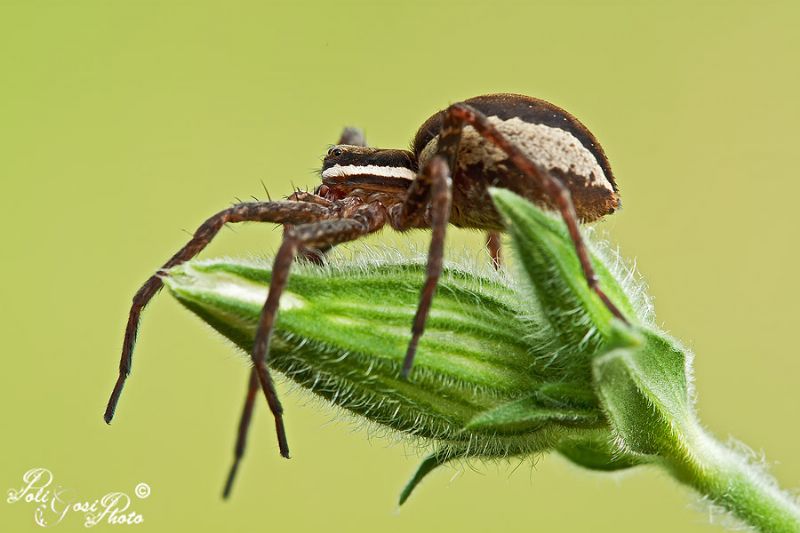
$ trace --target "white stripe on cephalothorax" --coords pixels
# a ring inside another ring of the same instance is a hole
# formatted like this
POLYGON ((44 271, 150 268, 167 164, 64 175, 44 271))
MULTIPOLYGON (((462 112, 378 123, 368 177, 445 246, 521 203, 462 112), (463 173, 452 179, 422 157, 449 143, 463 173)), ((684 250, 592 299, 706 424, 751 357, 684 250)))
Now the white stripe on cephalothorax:
POLYGON ((416 176, 415 172, 405 167, 393 166, 361 165, 341 165, 337 164, 323 171, 322 178, 331 178, 367 175, 413 180, 416 176))
MULTIPOLYGON (((547 169, 556 169, 584 177, 588 186, 600 187, 612 190, 614 189, 595 156, 570 132, 561 128, 526 122, 516 117, 504 121, 496 116, 491 116, 487 119, 507 138, 523 150, 533 161, 547 169)), ((481 164, 487 169, 508 158, 507 154, 486 140, 471 126, 464 126, 458 155, 459 165, 466 166, 481 164)), ((424 147, 419 157, 420 168, 435 154, 438 148, 438 135, 424 147)))

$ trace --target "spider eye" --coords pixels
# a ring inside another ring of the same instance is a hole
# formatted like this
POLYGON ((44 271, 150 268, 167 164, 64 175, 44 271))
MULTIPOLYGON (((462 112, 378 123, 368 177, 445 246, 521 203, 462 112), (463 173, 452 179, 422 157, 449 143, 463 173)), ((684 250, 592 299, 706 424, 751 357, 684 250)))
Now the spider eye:
POLYGON ((335 147, 333 147, 328 150, 327 155, 329 156, 333 155, 334 156, 338 156, 342 155, 343 151, 341 148, 335 147))

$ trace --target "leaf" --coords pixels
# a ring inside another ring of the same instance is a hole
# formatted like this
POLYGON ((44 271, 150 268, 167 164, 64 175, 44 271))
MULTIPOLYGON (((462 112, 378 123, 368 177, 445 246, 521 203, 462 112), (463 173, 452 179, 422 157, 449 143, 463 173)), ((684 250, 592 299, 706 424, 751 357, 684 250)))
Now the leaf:
POLYGON ((425 477, 434 470, 447 462, 463 456, 463 454, 457 453, 447 450, 440 450, 424 459, 417 469, 412 477, 401 492, 399 500, 399 505, 403 505, 414 490, 425 477))
MULTIPOLYGON (((590 290, 577 257, 573 243, 563 223, 542 211, 525 199, 506 189, 492 189, 491 193, 494 203, 504 219, 512 240, 521 275, 528 283, 535 295, 531 312, 545 316, 560 338, 560 345, 585 352, 596 351, 611 332, 610 326, 612 315, 594 292, 590 290)), ((601 286, 608 296, 633 323, 638 322, 637 312, 621 284, 602 261, 594 253, 590 255, 601 286)))
POLYGON ((497 407, 482 412, 472 418, 466 425, 466 429, 478 432, 518 434, 538 430, 550 424, 585 428, 603 425, 604 421, 600 412, 596 409, 587 408, 583 409, 564 406, 558 407, 544 407, 537 393, 530 396, 503 404, 497 407))
MULTIPOLYGON (((541 405, 530 399, 528 407, 549 413, 549 420, 559 419, 573 427, 596 424, 600 413, 594 400, 579 414, 575 409, 578 384, 570 388, 561 387, 562 372, 538 357, 532 338, 542 342, 543 335, 530 336, 537 318, 520 311, 513 289, 497 281, 450 268, 442 277, 410 381, 402 379, 399 371, 410 335, 410 329, 425 273, 422 265, 356 265, 337 269, 296 268, 281 301, 269 364, 303 386, 345 408, 391 428, 427 438, 447 440, 450 444, 471 443, 486 454, 505 455, 549 448, 557 437, 548 432, 545 439, 536 434, 538 424, 506 424, 501 435, 481 427, 477 415, 542 390, 541 405), (475 419, 475 429, 468 424, 475 419)), ((188 262, 171 271, 165 282, 177 299, 249 354, 270 277, 267 267, 230 261, 188 262)), ((593 394, 584 385, 583 397, 593 394)))
POLYGON ((639 346, 617 348, 595 359, 593 366, 599 397, 613 429, 626 449, 634 453, 653 456, 666 454, 688 446, 684 439, 686 429, 694 419, 688 383, 688 367, 686 353, 666 337, 650 331, 641 330, 642 340, 639 346))

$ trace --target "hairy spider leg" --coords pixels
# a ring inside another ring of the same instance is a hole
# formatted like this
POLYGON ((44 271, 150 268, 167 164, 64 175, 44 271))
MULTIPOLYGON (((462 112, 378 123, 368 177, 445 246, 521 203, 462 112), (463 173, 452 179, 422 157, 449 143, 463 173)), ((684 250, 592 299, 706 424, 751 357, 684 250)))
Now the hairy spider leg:
MULTIPOLYGON (((335 216, 330 209, 308 202, 276 201, 274 202, 249 202, 238 204, 219 212, 208 219, 198 228, 191 240, 165 263, 158 272, 149 278, 134 296, 125 332, 119 367, 119 374, 106 408, 104 416, 106 423, 110 423, 114 416, 115 410, 127 377, 131 373, 132 357, 142 310, 163 285, 161 273, 194 257, 206 247, 226 223, 252 221, 285 224, 293 224, 323 220, 335 216)), ((275 419, 281 455, 288 456, 288 450, 282 418, 282 409, 269 379, 262 381, 262 386, 275 419)))
MULTIPOLYGON (((450 207, 453 200, 452 185, 453 181, 450 176, 450 167, 441 155, 436 155, 412 184, 412 190, 415 184, 424 184, 418 189, 427 188, 430 192, 431 234, 431 244, 428 250, 428 263, 426 269, 425 281, 411 328, 411 337, 403 364, 401 374, 402 378, 408 378, 420 338, 425 330, 425 326, 439 279, 442 273, 442 262, 444 258, 444 245, 445 235, 450 218, 450 207)), ((412 212, 418 212, 426 209, 415 203, 404 203, 404 207, 409 206, 412 212)), ((413 202, 420 196, 410 194, 408 198, 413 202)))
POLYGON ((487 239, 486 244, 494 269, 498 271, 502 263, 502 251, 501 253, 502 246, 501 237, 499 232, 492 231, 487 233, 487 239))
POLYGON ((430 225, 432 233, 427 261, 426 278, 412 325, 412 336, 407 349, 401 372, 402 378, 408 378, 412 367, 419 341, 423 333, 443 266, 444 244, 447 226, 449 222, 452 199, 452 178, 451 169, 455 168, 457 155, 463 129, 456 117, 448 114, 444 119, 440 133, 437 153, 423 169, 412 184, 402 205, 397 223, 400 229, 408 229, 421 222, 430 204, 430 225))
MULTIPOLYGON (((239 423, 234 451, 234 459, 229 471, 223 491, 223 498, 227 499, 231 493, 239 465, 244 455, 248 433, 254 407, 259 381, 255 370, 251 369, 248 380, 247 392, 239 423)), ((326 253, 333 248, 333 245, 321 245, 316 248, 302 247, 298 254, 304 259, 318 265, 322 265, 326 253)), ((346 127, 342 132, 337 144, 344 144, 366 146, 365 136, 360 129, 353 127, 346 127)), ((335 205, 331 201, 312 193, 301 191, 295 191, 287 200, 298 202, 308 202, 327 207, 335 205)), ((287 231, 291 231, 292 226, 287 223, 284 227, 284 239, 287 231)))
POLYGON ((367 145, 366 139, 364 133, 360 128, 348 126, 344 128, 337 143, 339 145, 349 145, 366 147, 367 145))
POLYGON ((400 375, 407 379, 411 369, 418 344, 423 332, 442 269, 445 236, 450 214, 452 199, 452 182, 450 168, 452 168, 441 154, 448 155, 449 147, 455 147, 452 151, 456 151, 460 137, 460 129, 454 137, 443 134, 441 138, 440 151, 425 167, 412 184, 400 209, 396 225, 401 230, 415 227, 424 215, 430 204, 430 226, 432 231, 431 242, 428 252, 425 283, 422 288, 419 302, 412 326, 412 337, 409 343, 400 375))
POLYGON ((234 459, 229 472, 223 492, 223 498, 227 499, 230 495, 235 477, 241 460, 245 451, 248 432, 256 398, 259 387, 259 381, 254 369, 251 369, 249 373, 247 391, 245 401, 240 420, 234 452, 234 459))
POLYGON ((382 206, 374 204, 365 204, 354 211, 351 218, 342 218, 286 227, 283 240, 274 260, 268 294, 261 313, 256 333, 252 357, 254 367, 265 393, 275 416, 281 453, 284 457, 288 457, 288 448, 282 423, 282 419, 272 406, 279 405, 267 366, 267 357, 279 305, 280 297, 287 283, 291 265, 303 247, 333 246, 359 238, 382 228, 387 218, 382 206))

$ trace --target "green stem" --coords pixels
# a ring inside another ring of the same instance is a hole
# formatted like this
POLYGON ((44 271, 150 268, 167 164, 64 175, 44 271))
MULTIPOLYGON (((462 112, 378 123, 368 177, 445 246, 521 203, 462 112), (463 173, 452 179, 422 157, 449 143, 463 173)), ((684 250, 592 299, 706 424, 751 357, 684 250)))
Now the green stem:
POLYGON ((800 533, 800 506, 790 495, 780 490, 774 480, 767 476, 758 465, 753 465, 741 454, 720 443, 696 425, 686 442, 688 448, 667 456, 669 466, 678 480, 690 486, 715 504, 725 509, 756 530, 765 533, 800 533))

